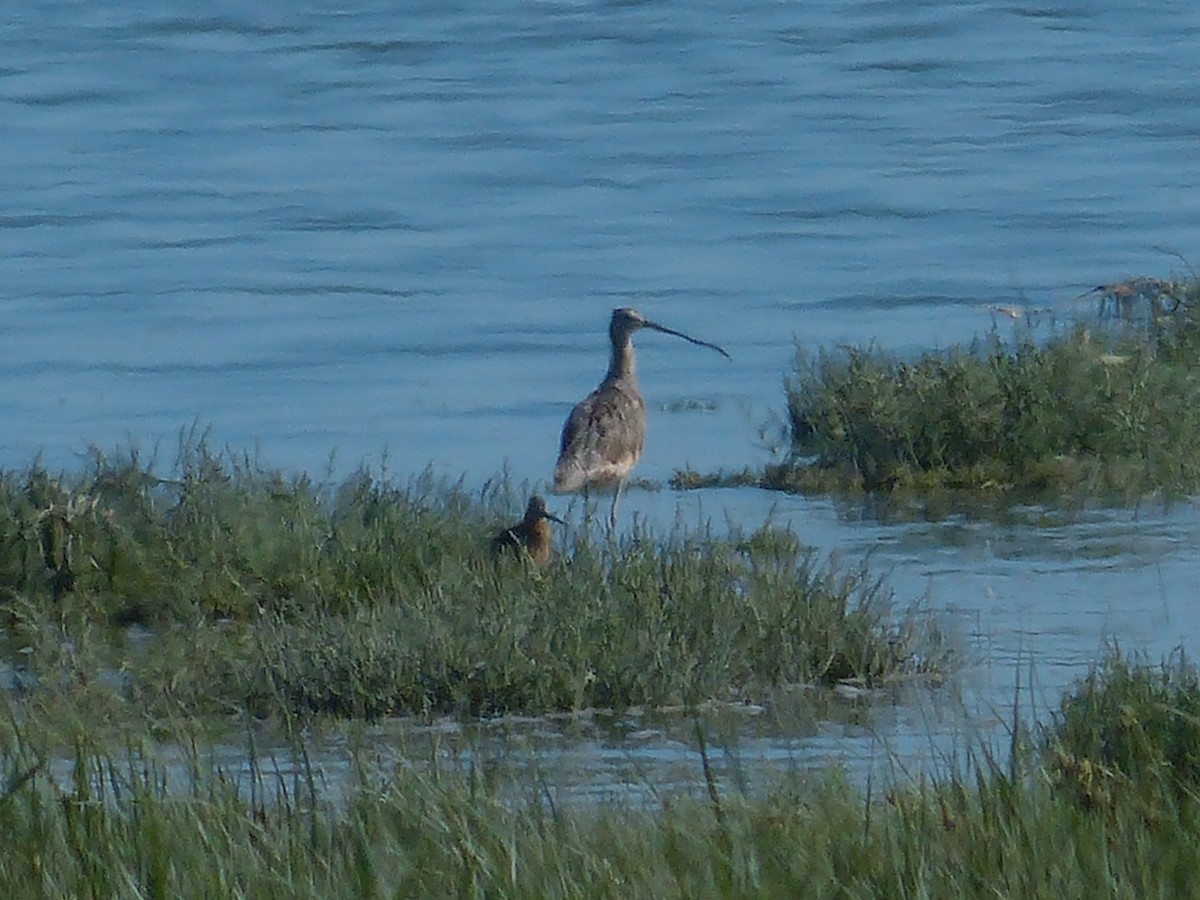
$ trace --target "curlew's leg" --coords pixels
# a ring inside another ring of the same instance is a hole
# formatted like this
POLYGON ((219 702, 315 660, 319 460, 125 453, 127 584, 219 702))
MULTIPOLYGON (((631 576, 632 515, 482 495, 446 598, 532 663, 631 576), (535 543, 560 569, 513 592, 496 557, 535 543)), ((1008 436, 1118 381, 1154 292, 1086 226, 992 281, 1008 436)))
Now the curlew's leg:
POLYGON ((610 531, 615 531, 616 526, 618 505, 625 481, 625 479, 620 479, 617 484, 614 494, 609 523, 610 531))
POLYGON ((583 491, 583 501, 584 517, 585 523, 590 524, 594 509, 591 503, 592 498, 592 494, 589 486, 585 484, 583 491))

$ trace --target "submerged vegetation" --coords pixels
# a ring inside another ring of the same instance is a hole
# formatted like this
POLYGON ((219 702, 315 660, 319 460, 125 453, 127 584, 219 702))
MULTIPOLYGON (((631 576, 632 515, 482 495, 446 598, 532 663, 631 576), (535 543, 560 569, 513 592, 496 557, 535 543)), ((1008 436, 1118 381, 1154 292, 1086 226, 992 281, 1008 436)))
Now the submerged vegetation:
POLYGON ((702 741, 695 748, 696 768, 708 778, 704 793, 662 796, 652 805, 615 801, 598 805, 558 802, 550 784, 532 784, 515 797, 479 771, 442 765, 382 767, 363 750, 350 749, 351 781, 334 801, 322 793, 320 777, 299 748, 294 764, 260 762, 247 774, 226 773, 202 751, 193 750, 173 773, 135 741, 121 754, 106 753, 82 737, 55 773, 33 723, 0 728, 0 827, 5 835, 0 881, 10 896, 298 896, 717 897, 802 896, 810 897, 1191 896, 1200 859, 1200 808, 1194 763, 1184 747, 1195 739, 1196 675, 1181 659, 1157 670, 1114 655, 1064 699, 1061 716, 1034 741, 1019 740, 1011 763, 1000 764, 986 747, 977 747, 958 768, 905 786, 859 788, 836 776, 786 777, 769 792, 744 795, 713 777, 702 741))
POLYGON ((643 533, 617 543, 582 528, 570 534, 568 549, 542 572, 521 559, 492 560, 487 542, 512 505, 503 488, 479 498, 424 477, 401 488, 363 472, 332 486, 263 469, 247 460, 210 452, 202 440, 184 441, 175 470, 162 477, 135 453, 111 459, 95 451, 85 474, 52 478, 42 467, 0 475, 0 579, 12 655, 20 679, 34 695, 52 689, 64 664, 76 673, 63 687, 110 682, 105 673, 120 672, 121 695, 140 708, 167 713, 249 712, 372 718, 392 714, 537 712, 760 699, 776 687, 853 679, 866 684, 944 668, 950 656, 930 618, 893 608, 889 592, 867 572, 817 560, 787 531, 767 529, 725 540, 680 532, 659 540, 643 533), (107 630, 134 623, 153 629, 153 640, 130 641, 107 630))
POLYGON ((1041 341, 1028 332, 1011 342, 994 333, 969 345, 926 351, 913 358, 870 346, 807 353, 800 351, 786 386, 789 451, 786 461, 762 471, 705 476, 680 472, 676 486, 750 483, 783 490, 921 495, 944 490, 962 490, 984 494, 1078 495, 1132 497, 1157 491, 1172 495, 1200 490, 1200 458, 1192 451, 1200 436, 1200 284, 1136 279, 1095 289, 1105 315, 1041 341))

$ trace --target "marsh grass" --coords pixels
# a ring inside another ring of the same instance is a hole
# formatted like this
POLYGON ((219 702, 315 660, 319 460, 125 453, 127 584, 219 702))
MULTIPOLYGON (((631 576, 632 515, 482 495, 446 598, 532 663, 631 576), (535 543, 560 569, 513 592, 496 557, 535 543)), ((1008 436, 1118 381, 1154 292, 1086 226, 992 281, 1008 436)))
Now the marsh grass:
POLYGON ((1157 667, 1142 659, 1128 657, 1114 647, 1064 699, 1041 740, 1058 788, 1085 808, 1110 810, 1117 804, 1142 807, 1149 820, 1159 819, 1161 808, 1200 799, 1200 678, 1181 650, 1157 667))
POLYGON ((7 531, 0 553, 0 577, 7 599, 9 650, 27 694, 52 696, 46 706, 118 702, 167 715, 241 712, 359 717, 453 712, 471 715, 753 699, 778 686, 854 679, 867 684, 946 668, 953 659, 933 620, 916 609, 896 610, 889 591, 866 571, 816 559, 787 531, 767 529, 719 540, 704 532, 636 533, 617 542, 582 528, 562 534, 563 550, 549 569, 540 573, 516 559, 495 563, 487 554, 489 536, 522 504, 503 483, 478 496, 423 475, 400 487, 363 471, 329 485, 263 468, 244 458, 214 453, 195 435, 183 439, 177 462, 166 476, 136 453, 92 455, 85 474, 53 477, 40 468, 0 475, 0 508, 7 531), (41 526, 50 519, 60 528, 49 540, 41 526))
POLYGON ((964 348, 925 353, 912 362, 870 347, 800 358, 786 388, 795 460, 810 460, 778 474, 781 479, 840 479, 849 487, 872 491, 948 488, 993 491, 1082 491, 1105 494, 1136 494, 1152 490, 1188 491, 1200 486, 1200 464, 1189 450, 1200 435, 1200 378, 1193 362, 1195 325, 1189 319, 1185 325, 1159 330, 1124 328, 1115 333, 1079 328, 1041 344, 1026 336, 1010 347, 994 335, 964 348))
POLYGON ((5 835, 0 881, 9 896, 259 896, 760 897, 931 897, 1191 896, 1200 859, 1200 832, 1194 774, 1180 755, 1179 722, 1189 720, 1196 676, 1185 664, 1157 670, 1119 658, 1107 662, 1063 699, 1063 714, 1039 744, 1027 746, 1003 764, 982 747, 967 753, 956 769, 905 784, 855 786, 836 773, 785 777, 772 789, 748 796, 721 782, 709 768, 699 732, 694 763, 708 789, 700 794, 656 794, 654 803, 564 804, 543 784, 514 795, 474 769, 380 765, 352 748, 348 780, 335 800, 301 748, 283 766, 251 753, 252 771, 226 772, 200 749, 171 771, 133 739, 121 753, 105 751, 81 735, 56 771, 32 722, 0 730, 0 829, 5 835), (1105 762, 1123 781, 1098 804, 1065 780, 1062 761, 1067 753, 1105 762), (1116 736, 1136 721, 1135 738, 1107 758, 1103 735, 1116 736))
POLYGON ((1173 496, 1200 489, 1200 459, 1192 450, 1200 436, 1200 283, 1172 283, 1171 303, 1153 306, 1154 314, 1098 318, 1040 341, 1027 332, 1010 341, 994 333, 966 345, 927 351, 913 358, 866 345, 809 354, 801 349, 785 383, 790 451, 785 462, 762 470, 706 475, 678 473, 676 487, 751 483, 770 488, 804 492, 865 492, 927 496, 940 490, 1036 497, 1085 495, 1124 499, 1158 491, 1173 496))

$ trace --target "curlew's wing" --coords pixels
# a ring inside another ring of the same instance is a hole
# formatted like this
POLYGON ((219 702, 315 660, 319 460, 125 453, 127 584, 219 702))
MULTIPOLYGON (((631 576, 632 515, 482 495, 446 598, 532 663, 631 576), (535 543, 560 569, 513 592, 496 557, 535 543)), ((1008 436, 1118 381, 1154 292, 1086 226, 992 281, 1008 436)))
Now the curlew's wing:
POLYGON ((577 491, 589 485, 604 487, 623 480, 639 459, 643 448, 645 432, 644 402, 637 392, 623 390, 621 385, 603 384, 598 389, 578 404, 571 412, 562 431, 559 455, 554 474, 555 490, 561 492, 577 491))

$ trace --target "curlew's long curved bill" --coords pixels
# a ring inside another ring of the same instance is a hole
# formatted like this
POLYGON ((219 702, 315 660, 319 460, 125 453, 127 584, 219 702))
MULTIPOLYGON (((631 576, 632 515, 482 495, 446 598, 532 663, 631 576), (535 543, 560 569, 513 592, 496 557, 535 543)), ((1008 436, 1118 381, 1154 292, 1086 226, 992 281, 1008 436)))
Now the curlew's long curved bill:
POLYGON ((642 327, 647 328, 682 338, 694 344, 712 349, 720 353, 728 359, 731 359, 730 355, 721 347, 713 343, 697 339, 678 331, 669 328, 648 320, 646 320, 642 323, 642 327))
POLYGON ((556 515, 544 510, 539 514, 543 518, 563 525, 567 524, 565 521, 556 515))

